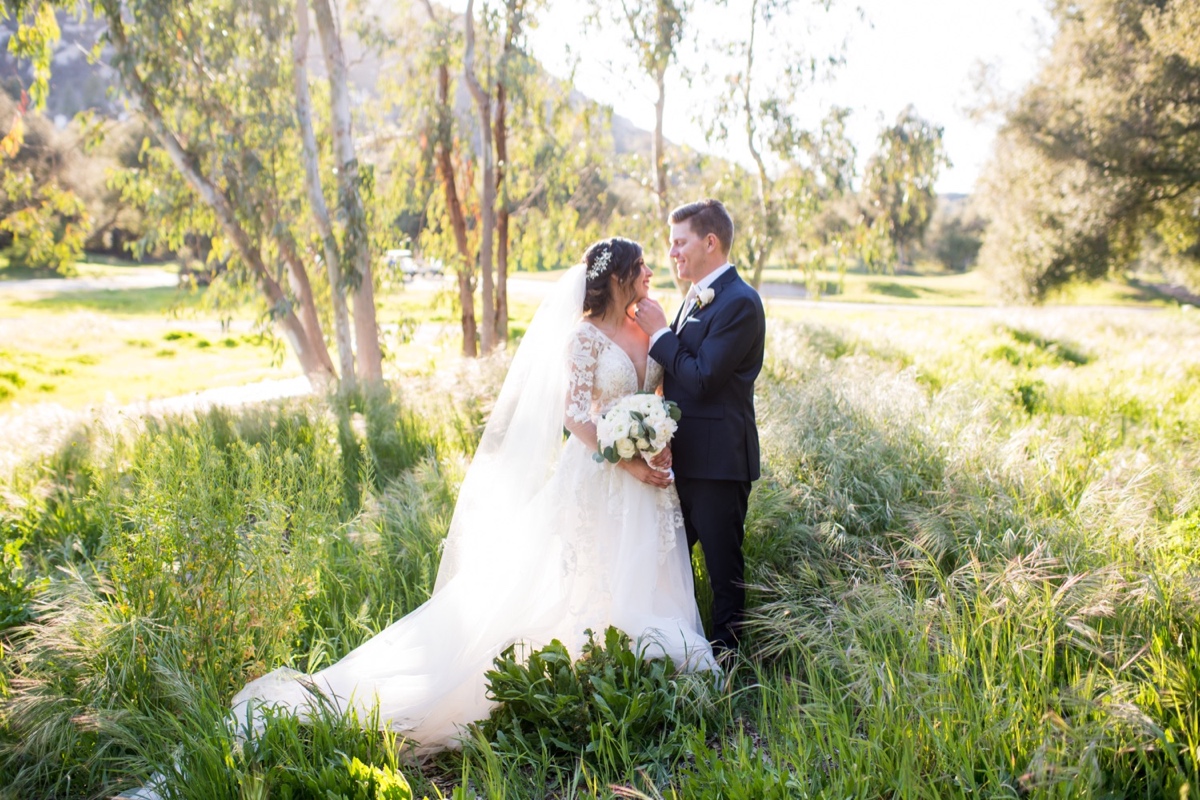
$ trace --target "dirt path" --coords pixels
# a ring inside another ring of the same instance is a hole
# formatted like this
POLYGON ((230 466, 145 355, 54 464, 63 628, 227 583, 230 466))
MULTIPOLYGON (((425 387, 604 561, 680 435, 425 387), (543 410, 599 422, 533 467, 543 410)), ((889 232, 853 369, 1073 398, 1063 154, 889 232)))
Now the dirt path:
POLYGON ((307 378, 297 377, 207 390, 171 397, 123 405, 101 404, 82 409, 71 409, 55 403, 39 403, 0 415, 0 476, 20 463, 55 450, 63 444, 73 431, 82 426, 116 427, 141 418, 204 411, 217 406, 232 407, 307 395, 312 392, 307 378))

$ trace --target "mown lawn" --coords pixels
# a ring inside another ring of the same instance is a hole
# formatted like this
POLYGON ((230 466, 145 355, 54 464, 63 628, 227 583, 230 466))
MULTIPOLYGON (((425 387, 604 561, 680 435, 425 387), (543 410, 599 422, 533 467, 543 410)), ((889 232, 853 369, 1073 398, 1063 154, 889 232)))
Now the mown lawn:
POLYGON ((222 326, 219 314, 202 308, 200 294, 165 288, 149 288, 43 294, 0 294, 0 414, 47 402, 73 408, 106 403, 118 404, 297 374, 286 354, 245 322, 222 326))
MULTIPOLYGON (((923 265, 916 273, 874 274, 862 270, 850 271, 843 275, 827 271, 819 272, 816 277, 816 293, 809 292, 810 297, 839 302, 912 305, 996 306, 1001 304, 998 288, 991 282, 983 271, 977 270, 961 273, 947 272, 929 265, 923 265)), ((1132 277, 1124 279, 1109 279, 1086 285, 1069 285, 1046 299, 1049 306, 1091 305, 1164 307, 1177 305, 1174 301, 1132 277)), ((806 284, 806 276, 797 269, 771 268, 764 271, 763 281, 798 287, 806 284)))
POLYGON ((392 395, 348 405, 318 399, 159 421, 104 419, 70 433, 61 447, 16 469, 4 485, 0 618, 3 622, 0 797, 94 797, 166 772, 172 797, 402 797, 405 784, 419 796, 764 798, 803 797, 1176 797, 1197 785, 1200 751, 1200 319, 1185 312, 1076 309, 846 312, 772 303, 767 365, 757 387, 766 472, 752 494, 747 543, 753 611, 744 656, 716 686, 630 659, 620 638, 599 641, 589 660, 573 668, 510 664, 492 683, 507 699, 460 751, 418 765, 397 754, 394 737, 361 732, 361 723, 324 715, 304 726, 279 718, 262 739, 237 745, 221 721, 230 696, 248 679, 284 663, 308 671, 337 658, 428 597, 459 479, 503 370, 496 362, 450 366, 407 376, 392 395))

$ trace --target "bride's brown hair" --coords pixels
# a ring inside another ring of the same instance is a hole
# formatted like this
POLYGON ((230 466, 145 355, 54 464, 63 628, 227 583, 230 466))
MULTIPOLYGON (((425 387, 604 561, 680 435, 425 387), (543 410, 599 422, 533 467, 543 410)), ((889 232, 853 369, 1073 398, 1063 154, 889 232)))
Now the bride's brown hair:
POLYGON ((629 239, 614 237, 595 242, 584 252, 584 260, 587 276, 583 312, 587 316, 601 316, 607 312, 614 300, 610 275, 616 275, 620 286, 626 289, 640 276, 643 251, 639 244, 629 239))

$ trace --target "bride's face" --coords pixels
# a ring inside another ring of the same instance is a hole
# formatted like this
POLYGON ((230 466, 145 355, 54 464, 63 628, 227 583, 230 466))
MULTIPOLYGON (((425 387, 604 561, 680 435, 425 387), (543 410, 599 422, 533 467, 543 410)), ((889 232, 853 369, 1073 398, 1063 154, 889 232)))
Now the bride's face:
POLYGON ((630 284, 623 287, 614 275, 613 278, 613 286, 614 296, 622 300, 622 306, 626 308, 648 296, 650 287, 650 280, 653 273, 645 263, 643 258, 639 257, 636 264, 638 272, 630 284))
POLYGON ((633 284, 633 290, 634 296, 632 302, 637 302, 647 297, 650 289, 650 283, 652 276, 652 272, 643 259, 639 258, 637 264, 639 269, 639 273, 633 284))

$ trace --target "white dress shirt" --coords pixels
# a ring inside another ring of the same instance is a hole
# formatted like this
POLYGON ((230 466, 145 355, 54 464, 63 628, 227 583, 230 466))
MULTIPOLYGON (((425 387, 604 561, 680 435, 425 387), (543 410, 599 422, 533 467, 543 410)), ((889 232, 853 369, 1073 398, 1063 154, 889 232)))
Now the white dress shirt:
MULTIPOLYGON (((727 262, 692 285, 685 298, 683 307, 685 311, 679 315, 681 323, 691 314, 693 306, 700 291, 713 285, 720 276, 733 267, 731 263, 727 262)), ((665 326, 654 332, 650 339, 650 348, 654 345, 662 335, 671 330, 669 326, 665 326)))

